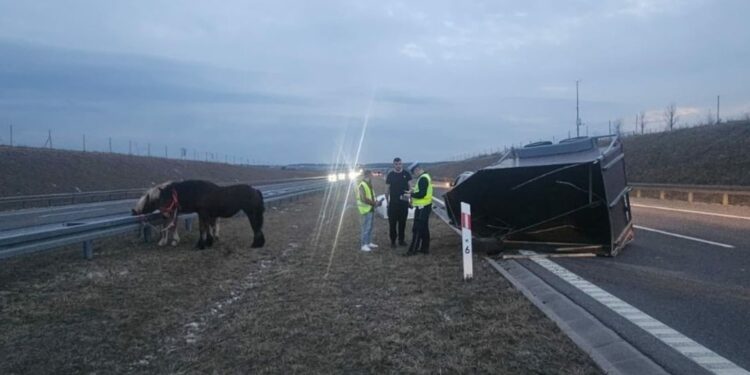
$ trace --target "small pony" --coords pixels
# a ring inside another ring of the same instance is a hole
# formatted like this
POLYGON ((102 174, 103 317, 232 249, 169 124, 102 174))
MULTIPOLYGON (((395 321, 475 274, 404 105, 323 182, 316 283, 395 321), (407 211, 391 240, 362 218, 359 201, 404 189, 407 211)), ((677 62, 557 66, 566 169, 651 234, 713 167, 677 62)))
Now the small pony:
POLYGON ((262 247, 265 243, 265 238, 262 231, 264 210, 265 210, 262 192, 248 185, 243 184, 221 187, 211 182, 200 180, 185 180, 187 181, 166 183, 158 188, 159 194, 158 204, 161 212, 166 217, 172 219, 172 227, 176 218, 177 212, 194 212, 198 214, 199 220, 200 235, 197 248, 202 249, 210 247, 218 237, 218 229, 217 218, 221 217, 226 218, 231 217, 241 210, 245 213, 249 220, 254 233, 254 237, 251 247, 255 248, 262 247))
MULTIPOLYGON (((168 181, 148 189, 143 196, 139 198, 131 212, 133 216, 137 216, 149 214, 159 209, 159 197, 162 189, 173 182, 168 181)), ((162 225, 158 229, 160 233, 160 239, 157 246, 164 246, 168 244, 175 246, 179 245, 180 238, 178 231, 178 227, 176 224, 177 211, 174 210, 170 213, 162 212, 166 224, 162 225)), ((219 230, 219 223, 217 219, 209 229, 214 238, 218 238, 219 230)), ((188 212, 183 210, 183 213, 190 213, 188 212)))

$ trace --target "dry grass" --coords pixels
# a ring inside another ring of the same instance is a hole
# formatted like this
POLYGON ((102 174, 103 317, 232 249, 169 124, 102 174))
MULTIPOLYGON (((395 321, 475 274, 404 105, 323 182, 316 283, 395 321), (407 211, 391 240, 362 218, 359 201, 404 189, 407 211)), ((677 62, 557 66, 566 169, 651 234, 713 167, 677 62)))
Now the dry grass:
MULTIPOLYGON (((0 270, 0 373, 358 373, 544 373, 577 374, 600 373, 593 363, 548 320, 484 262, 476 259, 474 281, 461 282, 459 238, 433 215, 431 226, 434 244, 430 256, 402 257, 403 248, 394 251, 384 245, 371 254, 358 251, 358 215, 354 209, 345 210, 337 248, 332 249, 341 212, 342 192, 333 192, 324 211, 321 195, 268 210, 266 224, 267 247, 249 250, 251 232, 245 219, 225 220, 220 241, 213 249, 200 252, 191 250, 196 233, 188 234, 178 248, 157 248, 132 238, 110 239, 97 249, 94 261, 79 260, 78 249, 7 261, 0 270)), ((376 220, 375 241, 387 245, 387 226, 384 220, 376 220)))
POLYGON ((204 179, 216 182, 256 182, 299 177, 320 176, 322 172, 294 170, 283 170, 279 168, 232 165, 222 163, 172 159, 93 152, 87 152, 21 147, 0 146, 0 196, 58 193, 70 193, 78 191, 90 191, 148 187, 169 180, 204 179))
POLYGON ((750 186, 750 159, 747 151, 750 146, 750 121, 738 121, 715 125, 710 125, 679 129, 658 133, 623 137, 628 178, 632 182, 683 184, 730 185, 750 186))

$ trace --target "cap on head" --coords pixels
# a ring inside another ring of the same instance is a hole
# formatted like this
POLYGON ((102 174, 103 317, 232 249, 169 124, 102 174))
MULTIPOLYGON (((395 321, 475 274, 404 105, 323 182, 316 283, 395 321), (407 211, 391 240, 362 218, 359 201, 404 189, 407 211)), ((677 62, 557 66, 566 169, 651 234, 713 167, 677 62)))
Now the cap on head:
POLYGON ((421 165, 417 162, 415 162, 410 165, 409 169, 411 173, 414 173, 416 169, 422 169, 421 165))

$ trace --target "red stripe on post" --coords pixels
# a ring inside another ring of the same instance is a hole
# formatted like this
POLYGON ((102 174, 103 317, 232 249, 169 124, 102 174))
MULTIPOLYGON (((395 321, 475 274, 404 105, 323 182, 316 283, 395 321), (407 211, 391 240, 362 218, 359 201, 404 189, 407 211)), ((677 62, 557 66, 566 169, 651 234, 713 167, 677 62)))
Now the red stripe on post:
POLYGON ((462 227, 467 229, 470 230, 471 230, 471 216, 470 214, 462 213, 461 216, 461 221, 462 227))

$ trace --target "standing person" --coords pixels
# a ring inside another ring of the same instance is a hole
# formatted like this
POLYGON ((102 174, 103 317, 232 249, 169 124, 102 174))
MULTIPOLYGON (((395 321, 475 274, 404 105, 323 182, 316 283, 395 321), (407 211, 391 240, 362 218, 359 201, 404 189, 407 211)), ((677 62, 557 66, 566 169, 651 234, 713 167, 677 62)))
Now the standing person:
POLYGON ((412 200, 412 204, 415 208, 413 228, 413 237, 409 249, 405 255, 410 256, 420 252, 427 254, 429 253, 430 236, 429 229, 429 217, 432 211, 433 186, 430 177, 418 163, 411 168, 412 175, 417 176, 417 182, 411 195, 412 200))
POLYGON ((411 174, 407 171, 403 169, 402 160, 397 156, 393 161, 393 169, 388 174, 386 178, 386 183, 388 187, 388 193, 386 196, 388 199, 388 206, 389 233, 391 244, 391 248, 396 248, 397 239, 399 246, 406 246, 405 237, 405 230, 409 207, 408 200, 402 199, 403 195, 409 192, 409 182, 412 178, 411 174))
POLYGON ((365 170, 357 188, 356 194, 357 200, 357 205, 361 218, 361 251, 368 252, 379 246, 372 242, 372 234, 374 214, 374 208, 380 205, 383 201, 375 202, 371 179, 373 173, 369 170, 365 170))

